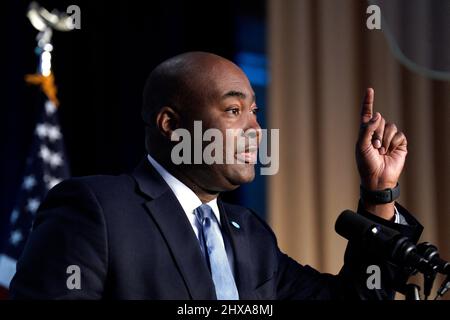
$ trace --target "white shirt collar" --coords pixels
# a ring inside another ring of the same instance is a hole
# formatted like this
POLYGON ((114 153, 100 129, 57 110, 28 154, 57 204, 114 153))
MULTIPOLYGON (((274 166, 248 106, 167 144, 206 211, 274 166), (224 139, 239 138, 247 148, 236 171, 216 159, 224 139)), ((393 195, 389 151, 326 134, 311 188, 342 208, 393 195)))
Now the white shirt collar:
MULTIPOLYGON (((163 167, 152 157, 149 154, 147 157, 152 166, 153 166, 162 177, 169 186, 175 195, 180 204, 191 222, 191 224, 193 219, 195 220, 194 210, 202 204, 201 200, 198 197, 192 190, 179 180, 170 173, 163 167)), ((219 209, 217 203, 217 198, 216 198, 207 203, 212 209, 220 225, 220 216, 219 209)))

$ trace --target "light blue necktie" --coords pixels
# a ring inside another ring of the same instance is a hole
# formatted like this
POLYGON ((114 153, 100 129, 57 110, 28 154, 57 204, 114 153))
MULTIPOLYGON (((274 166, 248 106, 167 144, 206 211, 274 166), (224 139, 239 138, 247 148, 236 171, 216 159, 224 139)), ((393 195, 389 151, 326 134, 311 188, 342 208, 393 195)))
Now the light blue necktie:
POLYGON ((223 241, 221 241, 221 231, 217 219, 213 212, 211 207, 206 204, 203 204, 195 209, 195 213, 201 229, 199 229, 201 246, 205 249, 205 255, 209 260, 213 282, 215 287, 216 295, 218 300, 239 300, 239 295, 229 263, 223 241))

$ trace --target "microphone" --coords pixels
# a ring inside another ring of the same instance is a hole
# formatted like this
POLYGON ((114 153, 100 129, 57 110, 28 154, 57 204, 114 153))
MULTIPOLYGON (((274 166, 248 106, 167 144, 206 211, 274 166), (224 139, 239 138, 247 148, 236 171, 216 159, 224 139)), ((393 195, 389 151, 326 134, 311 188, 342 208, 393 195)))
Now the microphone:
POLYGON ((428 260, 433 264, 437 266, 437 272, 448 275, 442 284, 438 290, 436 298, 439 296, 443 296, 450 288, 450 263, 440 258, 437 247, 428 242, 418 244, 417 248, 420 254, 421 254, 428 260))
POLYGON ((371 254, 404 267, 416 269, 425 274, 432 274, 437 268, 437 266, 430 264, 430 262, 417 253, 417 248, 409 239, 393 229, 379 224, 372 221, 359 214, 354 213, 350 210, 346 210, 341 213, 336 222, 335 229, 337 233, 351 242, 358 243, 371 254))
POLYGON ((432 264, 436 265, 437 269, 436 271, 443 274, 448 275, 450 275, 450 262, 448 262, 440 258, 437 247, 432 244, 428 242, 424 242, 417 245, 417 249, 420 254, 432 264))

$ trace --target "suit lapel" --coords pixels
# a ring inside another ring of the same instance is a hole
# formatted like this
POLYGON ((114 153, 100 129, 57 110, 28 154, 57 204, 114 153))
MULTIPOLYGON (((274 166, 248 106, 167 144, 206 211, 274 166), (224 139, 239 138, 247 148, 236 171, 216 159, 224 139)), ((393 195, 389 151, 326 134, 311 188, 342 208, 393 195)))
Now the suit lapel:
POLYGON ((216 299, 214 287, 207 265, 203 263, 204 259, 201 252, 197 238, 181 206, 172 191, 151 165, 145 160, 138 167, 133 174, 139 186, 140 190, 152 198, 152 199, 144 204, 155 222, 159 227, 164 238, 172 254, 174 260, 185 282, 187 288, 192 299, 200 299, 205 300, 212 299, 216 299))
POLYGON ((252 262, 249 257, 250 256, 249 240, 245 228, 245 224, 242 220, 243 214, 234 210, 235 207, 227 205, 218 198, 218 204, 221 216, 222 226, 222 231, 227 234, 233 248, 235 267, 235 273, 236 283, 239 293, 240 299, 257 299, 253 292, 254 286, 253 275, 250 271, 254 269, 252 266, 252 262))

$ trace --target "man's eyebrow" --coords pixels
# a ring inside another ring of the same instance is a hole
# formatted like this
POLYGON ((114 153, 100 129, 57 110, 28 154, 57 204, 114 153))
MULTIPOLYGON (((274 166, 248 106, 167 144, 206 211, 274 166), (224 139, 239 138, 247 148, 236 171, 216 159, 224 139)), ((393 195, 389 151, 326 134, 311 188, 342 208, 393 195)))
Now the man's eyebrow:
MULTIPOLYGON (((248 97, 247 96, 245 93, 238 91, 232 90, 230 91, 229 91, 222 96, 222 99, 225 99, 231 97, 236 97, 240 99, 244 100, 248 97)), ((256 99, 255 95, 253 93, 252 97, 252 101, 253 103, 256 99)))

